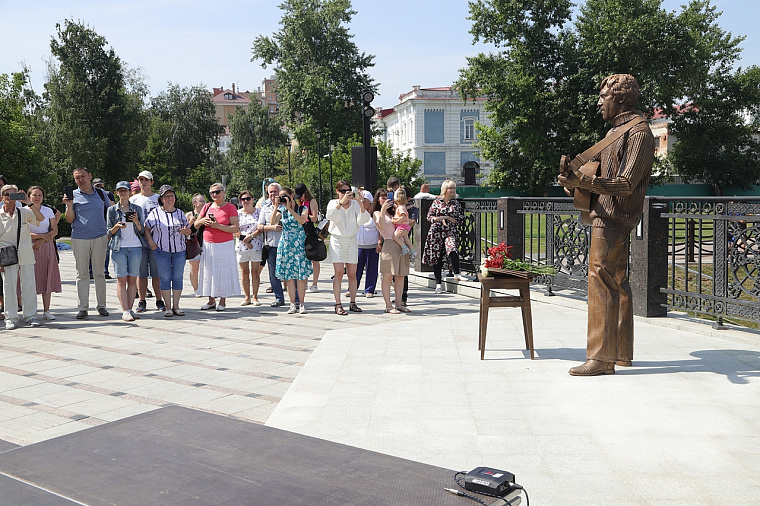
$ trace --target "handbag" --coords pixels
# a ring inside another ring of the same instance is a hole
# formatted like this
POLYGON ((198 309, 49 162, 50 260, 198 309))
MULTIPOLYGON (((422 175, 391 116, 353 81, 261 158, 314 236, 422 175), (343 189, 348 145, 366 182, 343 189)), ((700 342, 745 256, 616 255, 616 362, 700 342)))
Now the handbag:
MULTIPOLYGON (((195 258, 202 253, 203 249, 202 246, 203 234, 205 226, 201 226, 193 231, 190 236, 186 240, 186 257, 189 259, 195 258)), ((204 216, 211 204, 207 203, 202 210, 198 217, 201 218, 204 216)))
POLYGON ((4 267, 18 264, 18 247, 20 240, 20 232, 22 224, 20 214, 20 210, 17 210, 18 220, 16 245, 7 246, 0 249, 0 266, 4 267))
POLYGON ((315 235, 307 235, 304 243, 306 256, 310 261, 324 261, 327 257, 327 250, 324 242, 315 235))
POLYGON ((195 258, 201 254, 203 250, 201 245, 199 242, 197 237, 192 233, 191 236, 186 239, 186 256, 189 260, 195 258))

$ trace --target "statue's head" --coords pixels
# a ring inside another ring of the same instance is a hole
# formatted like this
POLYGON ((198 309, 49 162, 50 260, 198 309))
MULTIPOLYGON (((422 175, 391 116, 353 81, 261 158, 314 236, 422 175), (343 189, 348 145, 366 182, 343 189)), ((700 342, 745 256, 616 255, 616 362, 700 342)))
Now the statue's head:
POLYGON ((609 93, 615 102, 623 105, 625 109, 633 109, 639 101, 640 95, 640 89, 636 78, 629 74, 614 74, 605 78, 600 87, 603 92, 605 88, 609 88, 609 93))

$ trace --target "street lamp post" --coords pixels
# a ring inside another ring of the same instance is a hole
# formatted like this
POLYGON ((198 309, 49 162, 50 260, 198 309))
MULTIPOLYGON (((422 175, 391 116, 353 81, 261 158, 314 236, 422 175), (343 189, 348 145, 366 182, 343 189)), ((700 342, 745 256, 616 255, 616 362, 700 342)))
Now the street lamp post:
POLYGON ((275 152, 273 147, 270 147, 270 152, 271 172, 271 178, 274 179, 275 173, 275 152))
POLYGON ((329 155, 330 165, 330 188, 332 191, 333 187, 333 164, 332 162, 333 145, 331 144, 331 140, 328 136, 328 141, 330 144, 330 151, 329 155))
POLYGON ((319 192, 318 201, 320 210, 323 210, 322 203, 323 184, 322 183, 321 158, 320 142, 321 132, 318 128, 315 132, 317 142, 318 160, 319 185, 319 192))
POLYGON ((291 142, 289 139, 287 142, 286 140, 286 145, 288 152, 288 181, 290 186, 292 187, 293 185, 291 169, 291 142))

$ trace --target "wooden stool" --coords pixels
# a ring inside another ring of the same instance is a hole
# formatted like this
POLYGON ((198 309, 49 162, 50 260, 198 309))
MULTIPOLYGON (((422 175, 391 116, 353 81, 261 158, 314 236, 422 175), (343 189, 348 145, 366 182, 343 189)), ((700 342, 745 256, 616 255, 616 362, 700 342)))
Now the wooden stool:
POLYGON ((481 285, 479 332, 479 349, 481 353, 481 361, 484 357, 489 307, 521 307, 526 348, 530 353, 531 360, 534 360, 534 353, 531 310, 530 305, 530 279, 506 276, 502 277, 484 277, 478 273, 478 279, 481 285), (497 289, 519 289, 520 296, 502 296, 490 297, 490 291, 497 289))

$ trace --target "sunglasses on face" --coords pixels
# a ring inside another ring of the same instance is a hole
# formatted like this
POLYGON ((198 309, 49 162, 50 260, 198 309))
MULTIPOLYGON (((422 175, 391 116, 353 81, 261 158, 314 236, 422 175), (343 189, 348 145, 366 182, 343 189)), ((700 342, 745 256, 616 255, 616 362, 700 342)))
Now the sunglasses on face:
POLYGON ((219 194, 223 192, 223 190, 215 190, 208 192, 212 195, 216 195, 219 194))
POLYGON ((350 188, 342 188, 337 190, 339 191, 337 192, 342 193, 346 193, 350 191, 350 188))
POLYGON ((252 200, 252 197, 241 197, 239 200, 243 202, 246 202, 252 200))

